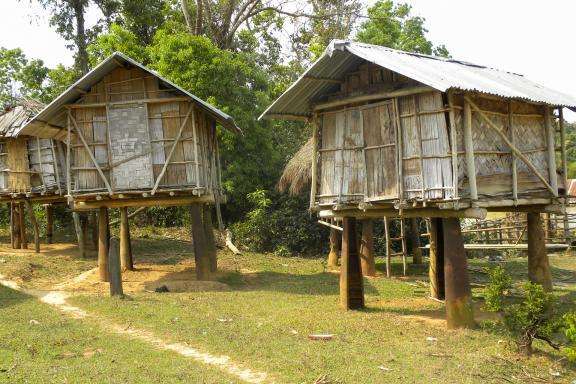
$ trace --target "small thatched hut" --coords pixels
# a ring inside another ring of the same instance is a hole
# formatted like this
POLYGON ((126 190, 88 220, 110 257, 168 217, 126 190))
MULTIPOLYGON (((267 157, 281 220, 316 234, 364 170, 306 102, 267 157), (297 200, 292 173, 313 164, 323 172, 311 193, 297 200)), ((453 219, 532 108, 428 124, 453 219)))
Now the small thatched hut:
MULTIPOLYGON (((444 241, 432 240, 443 248, 437 252, 445 270, 449 325, 471 324, 471 311, 468 306, 470 291, 458 217, 485 217, 488 210, 529 212, 529 231, 536 240, 542 231, 538 212, 562 210, 566 199, 566 159, 562 107, 576 108, 576 99, 537 84, 519 75, 461 61, 399 51, 383 47, 346 41, 333 41, 321 57, 282 95, 260 117, 310 121, 314 127, 310 207, 322 218, 343 218, 342 302, 346 308, 363 307, 362 281, 359 272, 354 226, 356 218, 405 217, 434 217, 433 232, 444 241)), ((552 287, 543 244, 537 240, 532 246, 531 279, 552 287)))
MULTIPOLYGON (((122 208, 123 220, 127 226, 127 207, 192 205, 195 238, 212 236, 211 230, 204 234, 201 211, 207 220, 211 220, 210 211, 207 207, 224 201, 218 152, 217 125, 236 133, 240 131, 231 117, 121 53, 115 52, 60 95, 20 130, 19 134, 64 140, 67 145, 67 193, 71 199, 75 210, 100 209, 100 234, 102 247, 100 254, 101 279, 107 279, 107 208, 122 208)), ((208 272, 206 268, 215 269, 215 258, 209 265, 204 262, 205 249, 197 249, 196 256, 198 278, 205 278, 208 272)), ((203 247, 205 241, 199 238, 194 241, 195 247, 203 247)), ((121 237, 121 254, 125 248, 121 237)))
POLYGON ((29 216, 34 228, 35 249, 39 252, 39 238, 38 227, 32 209, 32 204, 37 203, 46 204, 47 212, 47 242, 52 242, 52 204, 65 202, 65 191, 66 177, 63 167, 65 163, 64 156, 65 149, 62 143, 56 140, 26 135, 17 136, 18 132, 45 106, 37 101, 22 98, 15 101, 12 106, 3 112, 0 116, 0 199, 9 203, 10 209, 10 229, 13 248, 27 248, 25 221, 25 205, 28 210, 29 216))

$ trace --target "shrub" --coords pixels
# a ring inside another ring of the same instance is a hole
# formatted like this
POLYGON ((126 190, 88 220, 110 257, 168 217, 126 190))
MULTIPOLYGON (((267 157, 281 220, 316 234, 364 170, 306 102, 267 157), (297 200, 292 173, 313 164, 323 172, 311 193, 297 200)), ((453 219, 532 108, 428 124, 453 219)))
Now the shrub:
POLYGON ((564 314, 563 318, 564 322, 563 327, 565 332, 565 336, 573 343, 571 346, 564 348, 564 351, 570 361, 576 361, 576 345, 573 344, 576 343, 576 312, 573 312, 564 314))
POLYGON ((508 290, 512 288, 512 280, 510 276, 501 266, 498 266, 489 271, 490 284, 487 287, 485 291, 485 305, 484 309, 487 311, 496 312, 501 311, 503 306, 504 298, 508 290))

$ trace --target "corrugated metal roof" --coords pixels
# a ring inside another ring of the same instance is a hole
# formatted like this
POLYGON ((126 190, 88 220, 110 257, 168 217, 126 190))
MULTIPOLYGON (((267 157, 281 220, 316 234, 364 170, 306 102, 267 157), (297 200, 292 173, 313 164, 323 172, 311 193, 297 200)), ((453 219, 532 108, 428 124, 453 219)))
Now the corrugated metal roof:
POLYGON ((128 65, 135 66, 156 77, 162 82, 172 87, 179 92, 191 98, 225 128, 237 132, 241 131, 230 116, 161 76, 156 72, 151 70, 120 52, 115 52, 104 60, 61 94, 34 117, 28 124, 21 128, 17 134, 22 134, 50 138, 63 138, 65 134, 63 130, 66 126, 66 119, 65 112, 62 107, 75 102, 86 92, 106 75, 116 68, 128 65))
POLYGON ((316 102, 324 95, 338 90, 338 84, 320 82, 309 78, 325 78, 343 80, 343 76, 364 61, 371 62, 410 78, 443 92, 452 89, 467 91, 476 91, 503 97, 519 99, 556 106, 576 108, 576 98, 550 89, 525 78, 521 75, 457 60, 400 51, 385 47, 348 41, 333 40, 320 58, 283 94, 260 116, 269 118, 290 115, 294 118, 298 116, 306 117, 311 115, 310 104, 316 102))
POLYGON ((34 100, 26 99, 22 98, 17 101, 14 106, 6 110, 0 116, 0 137, 14 137, 18 131, 36 115, 45 105, 34 100))

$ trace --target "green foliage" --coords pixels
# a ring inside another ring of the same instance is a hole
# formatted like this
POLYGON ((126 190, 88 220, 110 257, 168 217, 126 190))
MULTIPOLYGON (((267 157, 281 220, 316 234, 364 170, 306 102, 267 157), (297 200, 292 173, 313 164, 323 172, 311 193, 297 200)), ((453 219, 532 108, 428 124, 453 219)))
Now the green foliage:
POLYGON ((90 55, 89 59, 92 66, 96 65, 101 61, 113 53, 119 51, 127 55, 137 61, 145 64, 149 61, 145 46, 141 45, 139 38, 136 34, 126 29, 116 23, 110 25, 108 33, 100 35, 94 43, 89 45, 87 49, 90 55))
POLYGON ((486 287, 485 294, 485 305, 484 310, 496 312, 503 310, 504 298, 507 291, 512 288, 512 281, 511 277, 501 266, 497 266, 489 271, 490 284, 486 287))
POLYGON ((411 5, 404 3, 396 4, 391 0, 379 0, 372 7, 368 8, 368 14, 369 20, 362 23, 356 35, 356 39, 361 42, 379 45, 401 50, 439 56, 449 57, 449 53, 445 46, 441 45, 435 48, 432 42, 425 37, 428 31, 424 26, 425 18, 411 15, 411 5))
POLYGON ((564 351, 570 361, 576 362, 576 312, 573 312, 564 314, 563 318, 564 322, 563 326, 566 337, 572 342, 571 346, 564 348, 564 351))

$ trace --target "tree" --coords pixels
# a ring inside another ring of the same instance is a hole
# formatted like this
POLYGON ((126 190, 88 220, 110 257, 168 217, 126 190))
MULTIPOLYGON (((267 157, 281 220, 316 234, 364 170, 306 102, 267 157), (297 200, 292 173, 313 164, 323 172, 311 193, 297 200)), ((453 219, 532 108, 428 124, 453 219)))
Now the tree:
POLYGON ((434 47, 433 43, 425 37, 428 30, 424 27, 425 19, 421 17, 411 15, 411 6, 407 4, 396 4, 390 0, 378 0, 373 7, 368 8, 368 21, 362 22, 356 35, 356 39, 361 42, 378 45, 410 52, 449 57, 449 53, 445 46, 441 45, 434 47))

